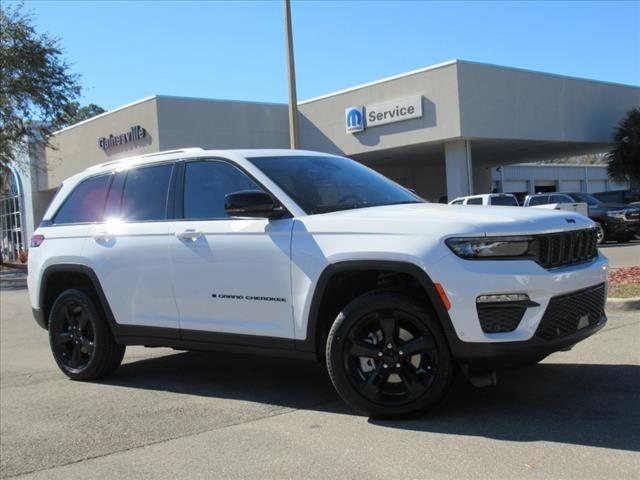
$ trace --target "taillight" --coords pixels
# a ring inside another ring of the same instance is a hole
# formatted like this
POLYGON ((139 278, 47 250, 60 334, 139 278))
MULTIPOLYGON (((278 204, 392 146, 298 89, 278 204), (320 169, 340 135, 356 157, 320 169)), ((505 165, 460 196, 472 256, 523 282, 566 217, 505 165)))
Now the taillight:
POLYGON ((38 235, 34 234, 31 238, 30 246, 33 248, 38 247, 43 243, 45 239, 44 235, 38 235))

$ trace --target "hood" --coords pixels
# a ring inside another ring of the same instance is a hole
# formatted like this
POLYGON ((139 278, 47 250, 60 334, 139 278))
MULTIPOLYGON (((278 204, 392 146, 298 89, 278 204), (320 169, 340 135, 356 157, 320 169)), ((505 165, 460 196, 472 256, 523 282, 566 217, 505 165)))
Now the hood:
POLYGON ((585 216, 571 212, 522 207, 470 206, 422 203, 384 206, 348 210, 308 216, 301 219, 309 232, 331 232, 419 234, 432 234, 441 236, 466 235, 517 235, 553 232, 592 227, 594 223, 585 216))

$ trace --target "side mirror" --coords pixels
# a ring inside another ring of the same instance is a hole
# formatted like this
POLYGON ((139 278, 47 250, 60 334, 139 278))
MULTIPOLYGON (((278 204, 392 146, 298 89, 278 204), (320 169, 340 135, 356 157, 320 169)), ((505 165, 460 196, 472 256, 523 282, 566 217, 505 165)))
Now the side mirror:
POLYGON ((225 196, 225 210, 228 216, 258 218, 279 218, 286 214, 286 210, 281 206, 276 204, 271 196, 263 191, 255 190, 248 190, 244 191, 234 192, 225 196))

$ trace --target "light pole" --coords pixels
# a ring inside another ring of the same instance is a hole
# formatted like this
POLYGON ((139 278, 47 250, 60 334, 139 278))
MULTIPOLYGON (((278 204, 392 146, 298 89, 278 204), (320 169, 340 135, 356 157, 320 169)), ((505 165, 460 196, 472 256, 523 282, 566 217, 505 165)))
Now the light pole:
POLYGON ((297 100, 295 74, 293 42, 291 17, 290 0, 284 0, 285 14, 286 41, 288 65, 288 78, 289 100, 289 121, 290 143, 290 148, 294 149, 298 148, 299 144, 297 112, 297 100))

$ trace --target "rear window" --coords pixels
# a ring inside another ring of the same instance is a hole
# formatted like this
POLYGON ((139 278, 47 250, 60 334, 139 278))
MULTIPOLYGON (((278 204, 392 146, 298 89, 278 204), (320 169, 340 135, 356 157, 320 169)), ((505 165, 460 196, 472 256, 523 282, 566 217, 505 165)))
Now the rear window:
POLYGON ((503 206, 518 206, 518 202, 517 201, 514 197, 510 196, 493 196, 495 197, 491 197, 491 203, 492 205, 503 206))
POLYGON ((103 175, 101 176, 89 178, 81 182, 70 194, 63 203, 62 207, 58 211, 53 220, 53 224, 65 224, 80 223, 101 222, 110 175, 103 175))
POLYGON ((169 184, 173 165, 167 164, 155 166, 138 168, 128 171, 125 182, 120 213, 123 220, 128 221, 141 221, 162 220, 166 219, 166 207, 169 184))
POLYGON ((548 203, 548 196, 544 195, 546 196, 542 196, 532 197, 529 202, 529 206, 543 205, 548 203))

